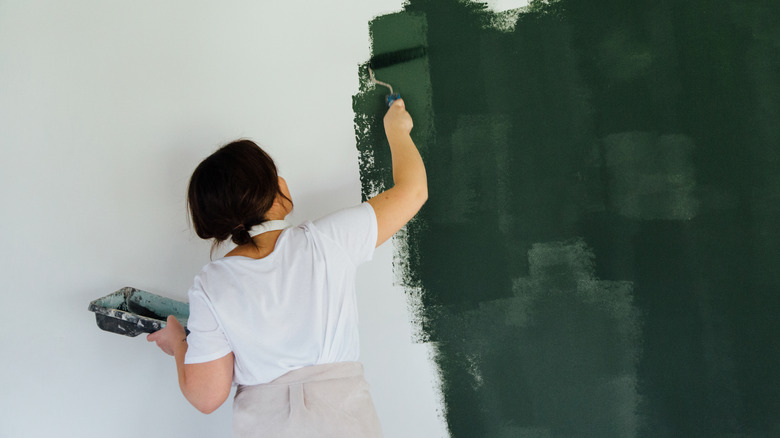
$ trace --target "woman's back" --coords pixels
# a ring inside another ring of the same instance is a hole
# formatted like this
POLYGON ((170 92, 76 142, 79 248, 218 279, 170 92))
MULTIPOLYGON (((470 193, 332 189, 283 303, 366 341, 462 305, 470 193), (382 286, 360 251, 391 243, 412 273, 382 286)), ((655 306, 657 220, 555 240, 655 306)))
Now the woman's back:
POLYGON ((366 203, 282 231, 272 252, 261 259, 239 256, 226 257, 208 264, 198 276, 190 292, 191 334, 185 363, 202 363, 221 357, 232 351, 235 355, 234 382, 243 386, 268 382, 292 370, 311 365, 359 360, 358 322, 355 289, 355 275, 357 266, 371 258, 375 246, 377 229, 373 208, 366 203))

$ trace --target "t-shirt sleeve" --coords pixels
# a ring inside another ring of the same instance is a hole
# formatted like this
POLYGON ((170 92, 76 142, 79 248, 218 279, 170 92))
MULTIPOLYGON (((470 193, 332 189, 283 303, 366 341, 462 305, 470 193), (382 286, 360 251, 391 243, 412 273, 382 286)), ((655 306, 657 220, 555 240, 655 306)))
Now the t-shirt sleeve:
POLYGON ((331 238, 345 251, 356 266, 372 259, 376 245, 378 228, 376 216, 372 206, 366 202, 361 204, 332 213, 313 222, 317 230, 331 238))
POLYGON ((197 285, 197 280, 195 285, 189 292, 189 308, 190 312, 187 324, 190 333, 187 338, 188 346, 184 362, 186 364, 204 363, 218 359, 230 353, 232 349, 224 332, 215 317, 206 295, 197 285))

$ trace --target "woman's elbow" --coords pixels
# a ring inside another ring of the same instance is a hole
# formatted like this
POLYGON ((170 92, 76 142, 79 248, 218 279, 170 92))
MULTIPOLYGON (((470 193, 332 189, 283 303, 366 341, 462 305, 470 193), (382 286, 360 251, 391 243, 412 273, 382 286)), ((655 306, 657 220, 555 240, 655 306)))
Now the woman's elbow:
POLYGON ((418 206, 418 211, 427 202, 428 198, 428 194, 427 185, 422 187, 417 191, 416 196, 416 201, 419 207, 418 206))
POLYGON ((182 391, 189 403, 203 414, 209 414, 217 410, 227 399, 230 393, 230 387, 217 389, 205 390, 197 392, 182 391))
POLYGON ((204 405, 202 406, 195 406, 200 412, 207 415, 212 413, 218 409, 220 405, 204 405))
POLYGON ((222 358, 210 362, 195 364, 185 364, 180 375, 180 389, 185 398, 199 411, 205 414, 210 414, 219 408, 228 398, 232 389, 233 369, 233 356, 231 352, 222 358))
POLYGON ((199 411, 204 414, 210 414, 217 410, 224 402, 227 398, 220 400, 217 399, 213 400, 199 400, 201 401, 194 400, 190 400, 190 403, 199 411))
POLYGON ((423 179, 407 189, 407 196, 409 196, 409 202, 415 204, 420 207, 427 201, 428 197, 428 187, 426 179, 423 179))

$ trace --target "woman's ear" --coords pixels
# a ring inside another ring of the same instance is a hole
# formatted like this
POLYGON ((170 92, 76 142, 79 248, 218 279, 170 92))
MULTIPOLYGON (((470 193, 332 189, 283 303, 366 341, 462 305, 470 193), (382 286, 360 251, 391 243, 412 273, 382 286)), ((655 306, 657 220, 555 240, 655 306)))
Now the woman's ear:
POLYGON ((276 202, 280 203, 282 207, 286 210, 287 214, 291 213, 293 206, 292 199, 286 180, 280 176, 278 177, 280 193, 285 196, 277 196, 276 202))

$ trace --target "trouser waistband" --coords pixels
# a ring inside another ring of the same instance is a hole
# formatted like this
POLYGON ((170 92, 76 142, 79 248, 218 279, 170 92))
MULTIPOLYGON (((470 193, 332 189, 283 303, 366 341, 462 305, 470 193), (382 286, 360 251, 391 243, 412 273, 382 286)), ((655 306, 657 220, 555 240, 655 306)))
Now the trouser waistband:
POLYGON ((256 385, 239 385, 237 389, 237 394, 248 389, 255 387, 270 387, 280 385, 290 385, 300 383, 305 383, 335 379, 363 376, 363 365, 359 362, 338 362, 308 366, 291 371, 277 378, 270 382, 256 385))

